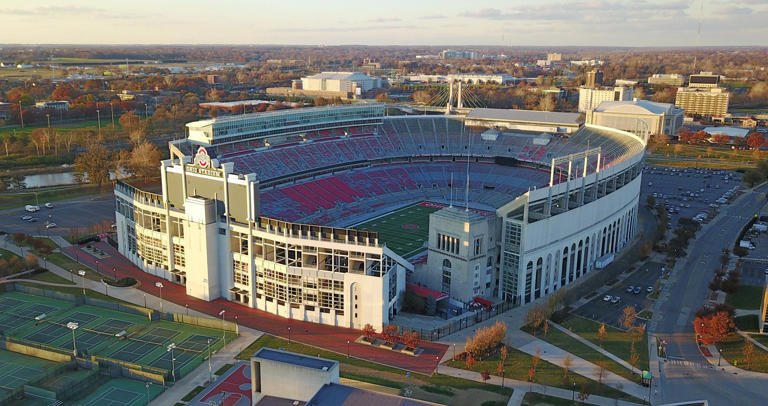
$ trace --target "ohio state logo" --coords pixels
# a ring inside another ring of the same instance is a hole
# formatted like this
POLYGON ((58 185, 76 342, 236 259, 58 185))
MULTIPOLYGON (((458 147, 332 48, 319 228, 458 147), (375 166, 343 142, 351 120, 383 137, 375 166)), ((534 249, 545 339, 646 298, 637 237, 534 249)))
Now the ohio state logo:
POLYGON ((205 148, 201 146, 198 149, 193 162, 197 165, 202 168, 209 168, 211 165, 211 159, 207 152, 205 148))

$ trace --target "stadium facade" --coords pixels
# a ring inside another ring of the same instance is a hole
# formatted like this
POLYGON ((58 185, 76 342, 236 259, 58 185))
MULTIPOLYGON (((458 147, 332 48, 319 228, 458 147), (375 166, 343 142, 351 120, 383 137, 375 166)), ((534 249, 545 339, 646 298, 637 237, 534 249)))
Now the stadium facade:
POLYGON ((370 324, 380 330, 401 308, 406 281, 451 295, 454 302, 467 302, 474 297, 520 304, 551 293, 595 270, 595 265, 623 248, 635 233, 645 141, 632 134, 613 129, 588 125, 569 135, 534 134, 468 126, 461 116, 386 116, 381 104, 359 104, 267 112, 187 123, 189 138, 169 143, 171 158, 160 163, 162 186, 155 194, 119 181, 115 190, 117 235, 120 252, 145 271, 185 286, 189 295, 206 300, 222 298, 288 318, 354 328, 370 324), (468 202, 467 208, 449 207, 431 214, 428 241, 407 254, 390 249, 377 232, 357 229, 351 226, 415 202, 468 202))

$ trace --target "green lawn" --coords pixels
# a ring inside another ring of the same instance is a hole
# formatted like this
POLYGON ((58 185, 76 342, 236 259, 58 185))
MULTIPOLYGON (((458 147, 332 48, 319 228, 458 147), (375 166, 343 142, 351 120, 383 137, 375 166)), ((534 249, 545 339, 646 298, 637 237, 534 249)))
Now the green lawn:
MULTIPOLYGON (((563 349, 579 357, 604 368, 631 381, 640 382, 640 376, 583 343, 569 336, 565 333, 555 328, 550 328, 546 335, 542 331, 537 332, 536 337, 553 345, 563 349)), ((528 326, 524 326, 522 330, 532 334, 534 330, 528 326)))
POLYGON ((726 304, 738 309, 753 310, 759 310, 761 305, 763 296, 763 287, 759 286, 743 285, 734 293, 728 294, 726 298, 726 304))
POLYGON ((758 332, 759 326, 759 319, 757 315, 745 315, 743 316, 735 317, 734 322, 737 328, 742 331, 749 332, 758 332))
POLYGON ((394 211, 381 217, 353 226, 357 229, 375 231, 379 233, 379 240, 384 243, 397 254, 405 258, 418 254, 424 250, 424 243, 428 240, 429 214, 440 209, 433 207, 424 206, 418 203, 394 211))
POLYGON ((760 348, 755 346, 752 364, 748 366, 744 357, 743 349, 745 344, 745 338, 736 333, 731 333, 724 342, 718 344, 717 347, 722 353, 723 358, 732 364, 740 368, 764 373, 768 373, 768 353, 760 348))
POLYGON ((0 248, 0 258, 4 259, 7 261, 14 257, 20 258, 18 255, 10 251, 0 248))
POLYGON ((193 390, 188 393, 188 394, 181 398, 182 401, 188 402, 190 401, 201 392, 206 388, 203 386, 196 386, 193 390))
MULTIPOLYGON (((30 282, 19 282, 20 285, 28 286, 38 288, 70 294, 77 296, 83 296, 83 291, 81 285, 76 282, 72 287, 64 287, 43 285, 30 282)), ((71 280, 59 277, 59 276, 48 271, 34 275, 30 279, 48 282, 72 284, 71 280)), ((88 297, 117 303, 128 304, 128 303, 111 296, 106 296, 103 292, 97 292, 86 288, 85 292, 88 297)))
MULTIPOLYGON (((574 381, 578 388, 586 385, 592 393, 611 398, 640 402, 640 401, 629 395, 580 375, 569 371, 566 377, 565 369, 541 359, 536 371, 534 381, 540 384, 567 389, 572 389, 574 381)), ((532 366, 533 356, 510 347, 508 356, 504 363, 505 376, 519 381, 528 381, 528 372, 532 366)), ((498 353, 481 361, 476 361, 470 370, 477 372, 487 371, 493 375, 501 375, 496 373, 500 359, 498 353)), ((468 369, 464 360, 453 360, 446 363, 452 367, 468 369)))
MULTIPOLYGON (((37 194, 37 199, 41 204, 45 202, 51 202, 73 198, 88 195, 100 193, 98 186, 88 185, 73 185, 75 186, 56 187, 41 189, 37 194)), ((6 209, 13 208, 35 203, 35 196, 33 192, 20 192, 18 193, 7 193, 0 195, 0 209, 6 209)))
MULTIPOLYGON (((602 348, 629 363, 630 358, 632 338, 630 334, 610 326, 606 324, 606 337, 602 344, 602 348)), ((594 321, 574 316, 561 323, 564 327, 597 345, 601 345, 598 335, 600 324, 594 321)), ((642 370, 648 370, 648 344, 647 335, 644 335, 641 339, 635 342, 635 349, 639 355, 638 367, 642 370)))

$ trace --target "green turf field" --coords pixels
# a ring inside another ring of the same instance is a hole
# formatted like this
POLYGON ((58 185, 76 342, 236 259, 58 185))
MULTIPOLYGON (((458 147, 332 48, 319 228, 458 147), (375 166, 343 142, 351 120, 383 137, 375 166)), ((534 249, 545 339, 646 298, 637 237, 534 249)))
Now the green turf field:
POLYGON ((122 378, 116 378, 101 386, 84 400, 74 403, 79 405, 96 406, 138 406, 148 404, 148 400, 154 399, 164 390, 163 386, 150 384, 147 389, 145 382, 122 378))
POLYGON ((426 249, 425 244, 428 239, 429 215, 440 209, 435 207, 422 206, 420 202, 397 210, 380 217, 355 225, 355 229, 375 231, 379 233, 379 241, 384 243, 393 251, 404 258, 408 258, 420 253, 426 249))

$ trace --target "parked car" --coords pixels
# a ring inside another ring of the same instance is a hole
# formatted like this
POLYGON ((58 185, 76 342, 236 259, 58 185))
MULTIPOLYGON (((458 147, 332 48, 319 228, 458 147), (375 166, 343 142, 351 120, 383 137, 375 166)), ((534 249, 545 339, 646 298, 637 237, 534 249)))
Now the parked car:
MULTIPOLYGON (((612 300, 612 296, 610 295, 605 295, 603 299, 604 301, 609 302, 612 300)), ((766 273, 768 273, 768 269, 767 268, 766 273)))
POLYGON ((641 287, 637 286, 633 291, 634 294, 639 294, 641 291, 642 290, 641 287))
POLYGON ((44 204, 45 207, 49 209, 52 209, 54 206, 53 207, 52 203, 48 202, 44 204))
POLYGON ((614 304, 618 303, 621 299, 619 296, 613 296, 611 300, 611 303, 614 304))
POLYGON ((28 221, 33 218, 31 217, 33 216, 26 215, 24 216, 23 216, 20 218, 24 221, 28 221))
POLYGON ((631 285, 627 287, 626 292, 628 293, 632 293, 634 289, 635 288, 631 285))
POLYGON ((44 226, 48 229, 57 227, 56 226, 56 223, 52 222, 47 224, 44 226))
POLYGON ((648 293, 652 293, 654 290, 653 286, 648 286, 646 290, 648 293))

